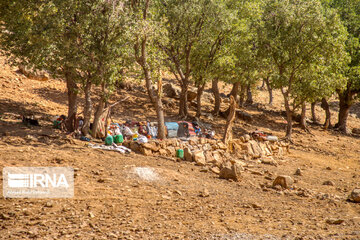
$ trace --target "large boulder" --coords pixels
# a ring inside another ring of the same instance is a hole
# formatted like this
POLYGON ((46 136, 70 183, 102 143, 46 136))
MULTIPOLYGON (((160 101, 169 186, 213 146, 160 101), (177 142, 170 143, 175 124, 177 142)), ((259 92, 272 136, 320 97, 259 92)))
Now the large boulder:
POLYGON ((34 80, 42 81, 46 81, 49 80, 50 76, 49 75, 46 71, 43 71, 31 69, 28 68, 23 65, 20 65, 19 67, 19 71, 23 74, 28 78, 34 80))
POLYGON ((190 149, 191 148, 186 147, 185 149, 184 147, 184 159, 185 161, 189 161, 189 162, 193 161, 193 155, 190 149))
POLYGON ((204 166, 206 165, 206 161, 205 156, 203 151, 196 151, 195 153, 194 151, 193 158, 193 159, 196 163, 196 165, 200 166, 204 166))
POLYGON ((216 102, 215 101, 213 94, 205 91, 202 96, 203 96, 203 99, 207 102, 212 103, 216 102))
POLYGON ((253 118, 252 119, 252 115, 250 115, 250 114, 240 110, 236 110, 236 117, 247 122, 252 122, 253 118))
POLYGON ((249 143, 250 143, 254 154, 253 157, 255 158, 259 158, 264 155, 261 148, 258 143, 259 142, 253 141, 255 140, 250 140, 249 143))
POLYGON ((155 145, 157 144, 154 142, 150 142, 142 144, 142 147, 148 149, 149 149, 156 152, 157 151, 159 151, 159 147, 155 145))
POLYGON ((214 159, 213 155, 211 151, 207 151, 204 153, 206 162, 211 163, 213 163, 214 159))
POLYGON ((163 92, 165 96, 172 98, 178 98, 181 91, 179 87, 175 86, 174 84, 168 83, 163 86, 163 92))
POLYGON ((213 157, 211 161, 208 162, 214 163, 212 164, 216 166, 219 167, 223 164, 223 159, 219 151, 213 151, 212 153, 212 157, 213 157))
POLYGON ((153 154, 151 150, 147 148, 143 147, 140 147, 140 151, 143 155, 148 156, 152 156, 153 154))
POLYGON ((290 188, 293 183, 294 183, 293 179, 289 176, 285 175, 281 175, 279 176, 275 179, 273 183, 273 187, 274 187, 278 185, 285 189, 286 189, 290 188))
POLYGON ((360 134, 360 128, 353 128, 352 131, 352 133, 356 134, 360 134))
POLYGON ((188 90, 187 97, 188 102, 191 102, 196 99, 197 95, 198 94, 194 91, 188 90))
POLYGON ((226 162, 228 163, 225 163, 220 171, 219 177, 225 179, 230 179, 236 181, 240 181, 241 177, 241 172, 243 169, 243 167, 239 164, 238 163, 232 164, 230 162, 226 162))
POLYGON ((351 193, 348 198, 351 201, 356 203, 360 203, 360 188, 355 188, 351 193))

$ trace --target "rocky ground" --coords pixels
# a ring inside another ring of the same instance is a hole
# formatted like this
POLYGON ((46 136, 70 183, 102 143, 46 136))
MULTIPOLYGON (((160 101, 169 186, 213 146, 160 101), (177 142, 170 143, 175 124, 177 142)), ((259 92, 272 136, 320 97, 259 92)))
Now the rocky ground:
MULTIPOLYGON (((220 179, 217 175, 190 162, 156 156, 145 156, 133 153, 127 155, 88 148, 84 142, 74 139, 52 128, 50 120, 57 115, 66 113, 66 99, 65 84, 59 80, 38 81, 29 79, 4 63, 1 57, 0 70, 0 167, 11 166, 72 166, 75 170, 75 197, 71 199, 0 199, 0 239, 216 239, 360 239, 360 204, 348 202, 347 198, 353 189, 360 186, 360 139, 355 135, 346 136, 334 131, 322 131, 321 126, 310 126, 311 134, 304 132, 298 128, 294 128, 294 143, 290 148, 290 153, 276 159, 277 165, 265 164, 255 160, 247 160, 239 182, 220 179), (278 175, 289 175, 295 182, 290 189, 272 188, 272 183, 278 175), (40 121, 40 127, 26 127, 21 123, 20 114, 34 114, 40 121)), ((275 102, 273 106, 266 105, 267 91, 259 91, 254 98, 260 104, 244 109, 254 117, 252 122, 236 120, 234 131, 236 137, 257 129, 272 133, 280 137, 284 135, 285 120, 278 112, 282 109, 280 93, 275 93, 275 102)), ((117 106, 114 112, 114 120, 119 121, 127 119, 141 120, 154 119, 155 115, 142 88, 120 89, 111 102, 129 96, 129 100, 117 106)), ((213 118, 208 115, 200 119, 206 123, 211 123, 220 137, 224 129, 225 119, 213 118)), ((175 120, 176 113, 171 105, 178 102, 173 99, 165 99, 169 102, 166 111, 168 120, 175 120)), ((356 105, 349 119, 349 127, 359 127, 358 110, 356 105)), ((211 105, 208 101, 203 108, 205 112, 211 112, 211 105)), ((333 121, 335 121, 336 99, 332 103, 333 121)), ((322 118, 324 114, 318 106, 317 113, 322 118)), ((229 86, 223 85, 221 89, 229 92, 229 86)), ((228 104, 224 101, 221 107, 226 108, 228 104)))

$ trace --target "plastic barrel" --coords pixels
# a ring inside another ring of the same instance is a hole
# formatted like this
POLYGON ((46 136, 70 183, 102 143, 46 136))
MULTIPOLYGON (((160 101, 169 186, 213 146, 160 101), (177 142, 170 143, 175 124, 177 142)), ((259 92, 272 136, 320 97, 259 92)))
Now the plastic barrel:
POLYGON ((181 158, 181 159, 184 158, 184 153, 183 149, 178 149, 176 152, 176 157, 181 158))
POLYGON ((105 139, 105 145, 112 145, 113 143, 113 137, 110 135, 108 135, 105 139))
POLYGON ((114 140, 115 143, 123 143, 124 139, 123 141, 123 135, 115 135, 114 140))

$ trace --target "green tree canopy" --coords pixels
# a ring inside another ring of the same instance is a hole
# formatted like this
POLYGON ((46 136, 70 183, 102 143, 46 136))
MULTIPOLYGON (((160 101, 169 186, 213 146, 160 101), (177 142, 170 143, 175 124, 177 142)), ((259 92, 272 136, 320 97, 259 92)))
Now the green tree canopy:
POLYGON ((345 44, 347 33, 338 16, 335 12, 330 9, 326 9, 321 5, 320 1, 314 0, 307 1, 303 0, 298 1, 292 0, 278 1, 280 0, 269 0, 264 8, 263 21, 263 27, 259 34, 260 43, 261 49, 271 58, 271 64, 275 65, 276 71, 273 75, 273 83, 275 87, 281 89, 284 99, 288 122, 287 131, 287 137, 291 139, 292 123, 292 116, 294 109, 291 109, 291 105, 296 106, 296 102, 290 102, 301 97, 303 101, 316 86, 322 86, 317 90, 322 90, 321 94, 326 94, 329 89, 321 88, 325 86, 339 85, 331 81, 338 81, 332 76, 338 76, 339 71, 334 72, 325 70, 328 68, 337 69, 333 66, 343 66, 346 61, 347 57, 345 50, 345 44), (330 73, 329 77, 317 78, 323 73, 330 73))

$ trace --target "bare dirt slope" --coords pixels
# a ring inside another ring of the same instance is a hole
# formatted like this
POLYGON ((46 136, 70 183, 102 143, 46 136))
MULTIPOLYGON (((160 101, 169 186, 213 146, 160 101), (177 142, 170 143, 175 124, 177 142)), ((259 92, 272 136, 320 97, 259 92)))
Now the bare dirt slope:
MULTIPOLYGON (((333 131, 322 131, 319 126, 311 126, 312 135, 295 128, 294 139, 290 154, 278 160, 279 166, 265 165, 254 161, 248 162, 241 182, 234 182, 218 179, 215 174, 208 172, 190 163, 174 161, 157 157, 146 157, 135 154, 126 155, 87 148, 86 143, 72 139, 57 130, 52 129, 50 121, 54 115, 66 114, 66 99, 65 84, 57 79, 44 82, 30 80, 17 73, 1 59, 0 70, 0 167, 11 166, 71 166, 76 170, 75 185, 75 197, 71 199, 0 199, 0 239, 210 239, 360 239, 360 204, 350 203, 345 200, 353 188, 360 187, 360 140, 355 136, 345 136, 333 131), (297 181, 291 190, 276 190, 269 187, 276 176, 281 174, 290 175, 297 181), (41 127, 28 128, 21 123, 20 114, 34 114, 40 121, 41 127), (153 175, 143 174, 143 167, 149 168, 153 175), (298 167, 302 170, 302 176, 293 176, 298 167), (322 185, 326 181, 331 181, 333 185, 322 185), (339 220, 340 224, 330 224, 334 220, 339 220)), ((284 133, 285 121, 278 113, 281 109, 281 97, 277 92, 274 106, 270 107, 265 104, 267 95, 265 91, 260 91, 254 98, 260 105, 246 109, 255 119, 249 124, 237 119, 234 131, 236 136, 257 129, 267 131, 281 137, 284 133)), ((117 121, 128 119, 143 120, 156 117, 142 89, 130 91, 121 90, 110 100, 115 101, 127 95, 132 96, 129 100, 116 107, 114 117, 117 121)), ((220 118, 211 119, 201 118, 205 122, 212 123, 220 137, 225 121, 220 118)), ((351 127, 359 126, 358 112, 353 112, 349 122, 351 127)), ((176 112, 170 107, 166 109, 168 119, 175 119, 176 112)), ((211 106, 208 102, 203 109, 210 112, 211 106)), ((324 114, 318 109, 319 116, 324 114)))

